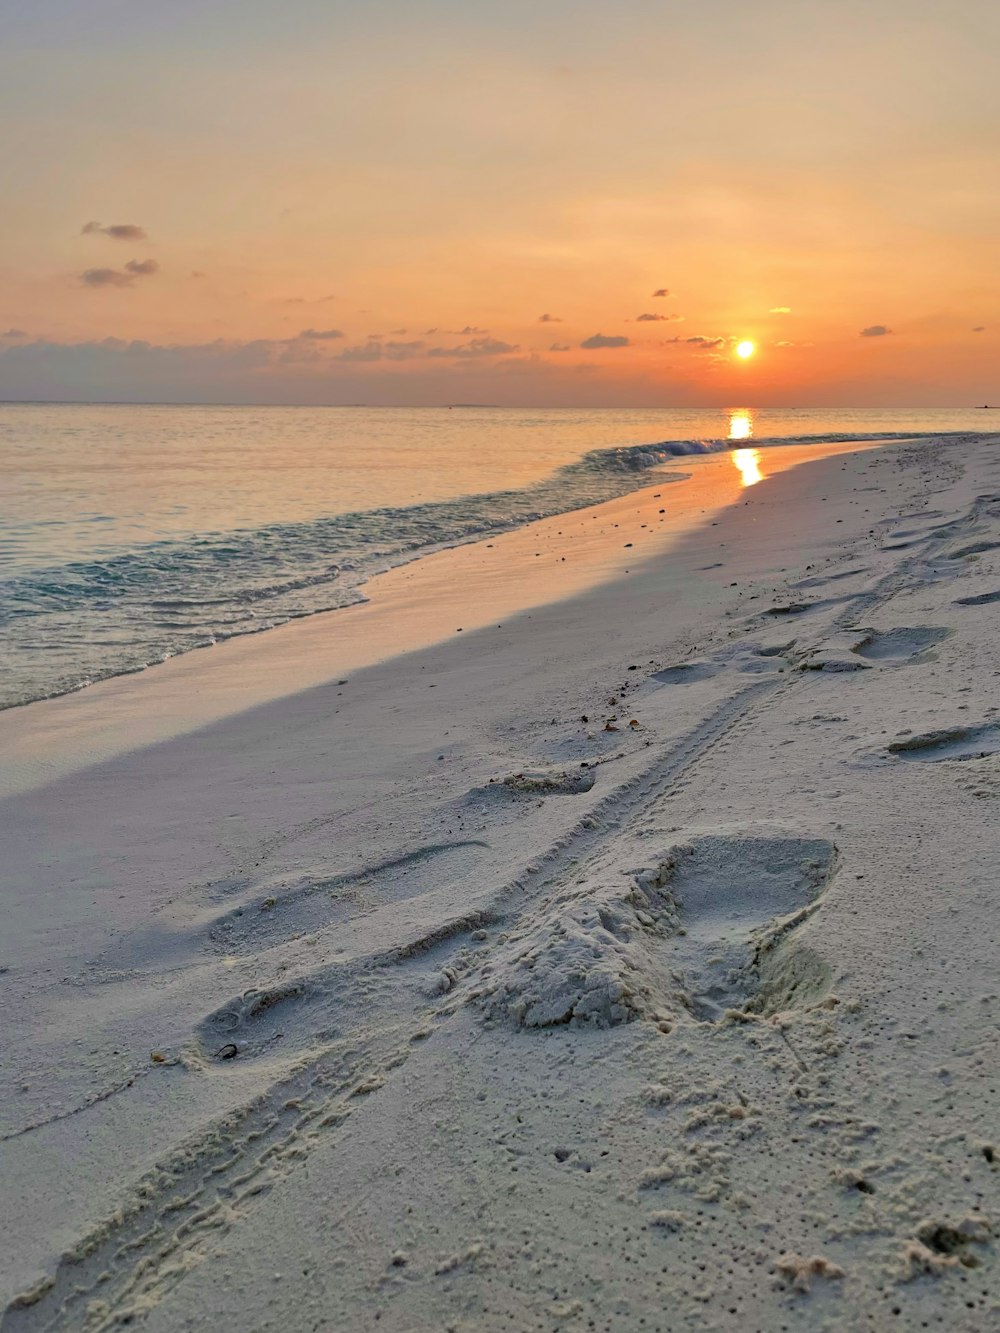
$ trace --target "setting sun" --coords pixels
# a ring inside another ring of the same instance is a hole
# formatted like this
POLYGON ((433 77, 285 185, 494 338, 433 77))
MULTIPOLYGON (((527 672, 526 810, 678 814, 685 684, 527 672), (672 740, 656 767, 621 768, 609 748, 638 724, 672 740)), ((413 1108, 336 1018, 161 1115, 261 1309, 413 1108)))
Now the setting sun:
POLYGON ((753 341, 745 340, 738 343, 735 350, 737 355, 742 359, 746 359, 752 356, 755 351, 755 345, 753 341))

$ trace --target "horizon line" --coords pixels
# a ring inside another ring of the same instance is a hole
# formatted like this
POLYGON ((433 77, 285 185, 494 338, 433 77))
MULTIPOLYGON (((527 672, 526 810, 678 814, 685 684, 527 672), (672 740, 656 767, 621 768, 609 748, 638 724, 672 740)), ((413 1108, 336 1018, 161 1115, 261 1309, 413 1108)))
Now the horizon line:
POLYGON ((728 404, 659 404, 655 405, 589 404, 562 403, 558 404, 436 403, 404 403, 390 404, 357 402, 345 403, 289 403, 270 401, 237 401, 77 399, 0 398, 0 406, 117 406, 274 408, 309 409, 427 410, 600 411, 897 411, 1000 410, 1000 404, 976 403, 960 403, 929 405, 902 403, 892 405, 850 404, 797 404, 793 405, 736 403, 728 404))

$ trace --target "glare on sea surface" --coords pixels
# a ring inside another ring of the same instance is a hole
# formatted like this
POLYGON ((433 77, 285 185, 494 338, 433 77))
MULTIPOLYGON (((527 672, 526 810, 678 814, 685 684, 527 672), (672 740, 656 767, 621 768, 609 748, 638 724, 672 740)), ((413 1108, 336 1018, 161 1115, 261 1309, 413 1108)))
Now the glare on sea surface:
POLYGON ((743 440, 753 438, 753 418, 749 409, 734 409, 730 411, 728 439, 733 440, 743 440))
POLYGON ((733 451, 732 456, 735 465, 739 471, 742 485, 748 487, 762 480, 763 475, 760 469, 760 451, 755 448, 741 448, 733 451))
POLYGON ((755 343, 750 340, 743 340, 736 345, 736 355, 743 359, 747 359, 753 355, 755 350, 755 343))

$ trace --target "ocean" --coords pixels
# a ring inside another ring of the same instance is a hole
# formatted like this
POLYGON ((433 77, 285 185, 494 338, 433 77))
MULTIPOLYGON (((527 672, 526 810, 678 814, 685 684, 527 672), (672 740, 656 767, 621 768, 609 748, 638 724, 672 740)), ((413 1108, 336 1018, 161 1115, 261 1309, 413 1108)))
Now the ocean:
POLYGON ((71 691, 106 677, 140 670, 174 655, 364 600, 364 584, 373 574, 432 551, 613 498, 652 483, 651 472, 675 457, 726 448, 798 442, 984 433, 984 415, 977 409, 810 409, 410 409, 0 404, 0 709, 71 691))

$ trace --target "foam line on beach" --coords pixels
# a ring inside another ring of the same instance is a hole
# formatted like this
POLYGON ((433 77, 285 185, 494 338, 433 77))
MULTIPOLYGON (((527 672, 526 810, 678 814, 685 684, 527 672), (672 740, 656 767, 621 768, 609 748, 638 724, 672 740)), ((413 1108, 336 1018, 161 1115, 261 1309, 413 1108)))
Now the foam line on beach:
MULTIPOLYGON (((5 645, 0 648, 0 709, 69 693, 100 680, 137 671, 191 651, 365 601, 364 585, 374 576, 437 551, 481 540, 557 515, 570 513, 643 489, 657 471, 680 459, 717 454, 743 447, 822 446, 855 440, 871 444, 915 437, 898 431, 856 435, 840 433, 778 437, 756 440, 692 439, 596 449, 532 486, 401 507, 383 507, 294 523, 283 523, 155 543, 24 574, 3 582, 0 621, 5 645)), ((655 475, 658 483, 680 482, 685 475, 673 469, 655 475)))

